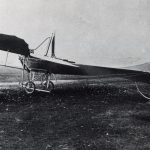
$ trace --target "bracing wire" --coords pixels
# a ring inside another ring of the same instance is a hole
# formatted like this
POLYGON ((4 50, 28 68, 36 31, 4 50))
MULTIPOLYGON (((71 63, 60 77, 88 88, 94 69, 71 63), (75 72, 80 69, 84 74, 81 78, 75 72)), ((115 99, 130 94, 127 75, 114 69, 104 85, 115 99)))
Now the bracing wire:
POLYGON ((32 50, 37 50, 44 42, 51 38, 52 37, 48 37, 46 38, 34 49, 32 50))

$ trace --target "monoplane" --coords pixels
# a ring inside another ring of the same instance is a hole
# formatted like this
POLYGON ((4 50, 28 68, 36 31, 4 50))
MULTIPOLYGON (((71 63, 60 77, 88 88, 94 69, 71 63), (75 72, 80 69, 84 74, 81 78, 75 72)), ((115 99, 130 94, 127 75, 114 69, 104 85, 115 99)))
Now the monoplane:
MULTIPOLYGON (((32 94, 35 90, 43 92, 51 92, 54 88, 54 84, 52 80, 50 79, 55 78, 53 79, 57 80, 55 75, 57 74, 64 75, 71 75, 82 76, 86 78, 91 77, 105 78, 110 77, 118 77, 125 78, 140 82, 149 83, 150 76, 150 72, 146 71, 141 68, 137 70, 132 69, 114 68, 95 66, 79 64, 65 59, 57 58, 55 55, 55 34, 45 39, 39 46, 34 49, 29 49, 28 44, 22 39, 15 36, 10 35, 0 34, 0 50, 5 51, 8 53, 12 53, 19 54, 19 59, 22 65, 22 80, 21 84, 22 86, 28 94, 32 94), (47 40, 48 42, 47 49, 45 50, 45 54, 44 56, 38 55, 34 55, 35 51, 39 50, 40 48, 47 40), (49 58, 48 55, 50 49, 51 49, 51 55, 49 58), (25 71, 27 74, 27 80, 25 80, 25 71), (38 75, 39 80, 36 80, 36 79, 38 75)), ((141 92, 136 83, 136 86, 141 95, 149 99, 149 97, 147 97, 141 92)), ((5 64, 4 66, 8 67, 12 67, 5 64)), ((6 56, 6 60, 7 62, 7 58, 6 56)))

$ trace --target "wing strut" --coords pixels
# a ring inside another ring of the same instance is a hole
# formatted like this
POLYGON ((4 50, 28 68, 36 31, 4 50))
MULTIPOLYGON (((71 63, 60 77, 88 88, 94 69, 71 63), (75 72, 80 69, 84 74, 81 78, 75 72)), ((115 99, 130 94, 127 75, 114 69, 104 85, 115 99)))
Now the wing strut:
POLYGON ((5 62, 5 67, 7 62, 9 51, 7 51, 6 61, 5 62))
POLYGON ((55 57, 55 34, 52 34, 52 50, 51 57, 55 57))

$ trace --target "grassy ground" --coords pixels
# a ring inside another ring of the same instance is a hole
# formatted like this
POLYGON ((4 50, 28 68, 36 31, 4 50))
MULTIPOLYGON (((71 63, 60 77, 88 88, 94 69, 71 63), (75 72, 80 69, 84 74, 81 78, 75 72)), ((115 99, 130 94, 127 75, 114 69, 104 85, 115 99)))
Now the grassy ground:
MULTIPOLYGON (((143 149, 147 150, 150 149, 150 140, 149 142, 150 134, 150 104, 138 94, 134 85, 128 81, 120 81, 119 79, 114 82, 114 80, 106 84, 101 84, 100 80, 89 81, 88 83, 84 81, 75 84, 71 83, 62 84, 57 86, 54 92, 50 95, 42 93, 37 93, 28 97, 21 89, 1 90, 0 95, 0 149, 13 150, 21 149, 26 150, 100 150, 132 150, 143 149)), ((146 85, 142 84, 139 86, 146 89, 146 85)))

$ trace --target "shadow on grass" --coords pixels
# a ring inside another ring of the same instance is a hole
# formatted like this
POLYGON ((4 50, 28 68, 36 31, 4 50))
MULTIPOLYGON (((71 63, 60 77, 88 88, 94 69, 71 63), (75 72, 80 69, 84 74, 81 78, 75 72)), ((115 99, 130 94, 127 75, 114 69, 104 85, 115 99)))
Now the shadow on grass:
POLYGON ((119 88, 115 86, 99 86, 91 87, 89 86, 75 87, 76 86, 69 88, 58 88, 53 90, 50 94, 42 92, 35 92, 35 93, 31 95, 27 95, 22 89, 17 89, 1 90, 0 97, 0 101, 5 103, 10 102, 20 103, 31 102, 40 102, 44 100, 51 101, 57 99, 61 99, 61 101, 67 100, 70 101, 74 102, 74 101, 82 103, 86 103, 90 100, 98 101, 104 101, 110 103, 115 103, 142 102, 147 102, 147 100, 143 98, 139 95, 135 89, 133 90, 128 89, 124 88, 119 88))

